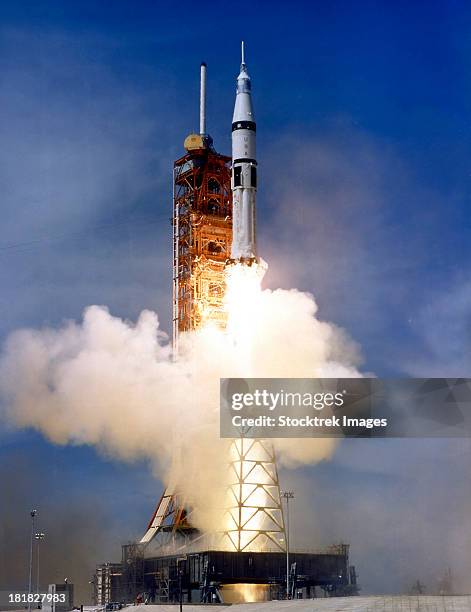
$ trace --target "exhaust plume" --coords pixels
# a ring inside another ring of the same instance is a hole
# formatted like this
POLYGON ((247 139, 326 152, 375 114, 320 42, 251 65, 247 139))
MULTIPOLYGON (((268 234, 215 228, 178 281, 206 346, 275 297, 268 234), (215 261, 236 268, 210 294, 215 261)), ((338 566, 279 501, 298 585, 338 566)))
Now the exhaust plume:
MULTIPOLYGON (((168 337, 160 328, 156 313, 144 310, 135 323, 112 316, 104 306, 90 306, 84 311, 82 323, 68 321, 59 329, 25 329, 14 332, 7 338, 0 361, 0 395, 5 418, 17 427, 31 427, 40 431, 54 444, 91 444, 103 453, 128 462, 142 457, 150 460, 156 477, 182 491, 189 505, 196 509, 191 521, 203 531, 214 530, 219 523, 223 499, 215 483, 224 484, 227 471, 223 457, 227 456, 227 441, 219 438, 219 378, 235 376, 268 377, 340 377, 361 376, 357 369, 360 359, 358 347, 342 329, 317 319, 317 306, 312 295, 295 290, 260 290, 263 271, 256 267, 235 266, 229 271, 227 297, 228 331, 209 327, 181 336, 178 356, 173 355, 168 337)), ((273 440, 280 464, 291 467, 315 462, 331 457, 336 441, 327 439, 273 440)))

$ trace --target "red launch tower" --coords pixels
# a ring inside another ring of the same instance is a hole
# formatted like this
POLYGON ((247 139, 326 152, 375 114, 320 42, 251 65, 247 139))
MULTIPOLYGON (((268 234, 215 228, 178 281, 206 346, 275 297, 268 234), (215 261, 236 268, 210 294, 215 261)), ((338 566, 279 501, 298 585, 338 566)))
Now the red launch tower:
MULTIPOLYGON (((206 133, 206 64, 201 65, 200 96, 200 134, 189 134, 183 143, 187 153, 173 164, 173 340, 174 352, 178 351, 179 333, 197 330, 204 325, 213 324, 219 327, 225 327, 226 318, 223 303, 225 288, 224 266, 231 253, 232 224, 231 158, 220 154, 215 151, 211 137, 206 133)), ((185 501, 176 490, 166 487, 140 543, 148 543, 158 534, 189 533, 193 531, 187 516, 185 501)))

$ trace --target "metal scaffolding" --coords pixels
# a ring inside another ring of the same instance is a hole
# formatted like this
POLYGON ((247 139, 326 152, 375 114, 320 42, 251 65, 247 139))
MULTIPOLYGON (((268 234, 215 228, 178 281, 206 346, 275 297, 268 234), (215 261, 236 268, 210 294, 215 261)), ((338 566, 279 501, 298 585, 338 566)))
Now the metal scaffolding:
MULTIPOLYGON (((214 150, 211 138, 204 134, 192 134, 185 139, 186 154, 174 163, 173 176, 173 341, 174 353, 177 355, 179 335, 184 332, 194 331, 210 324, 224 329, 226 323, 226 315, 223 302, 226 286, 224 268, 230 256, 232 231, 232 203, 230 158, 219 154, 214 150)), ((141 542, 146 545, 158 534, 187 534, 194 531, 188 521, 185 501, 176 490, 168 487, 162 495, 141 542)), ((163 539, 162 544, 168 543, 168 537, 163 539)))
POLYGON ((218 154, 201 138, 201 148, 191 150, 174 164, 173 254, 173 338, 175 350, 178 350, 178 335, 182 332, 191 331, 212 323, 220 327, 225 326, 225 315, 223 305, 225 286, 224 266, 230 256, 232 229, 232 208, 230 164, 230 158, 218 154))
POLYGON ((280 489, 275 454, 272 444, 266 440, 240 438, 232 441, 230 449, 230 483, 228 493, 228 507, 226 512, 225 549, 240 552, 286 551, 286 539, 284 519, 280 496, 280 489))

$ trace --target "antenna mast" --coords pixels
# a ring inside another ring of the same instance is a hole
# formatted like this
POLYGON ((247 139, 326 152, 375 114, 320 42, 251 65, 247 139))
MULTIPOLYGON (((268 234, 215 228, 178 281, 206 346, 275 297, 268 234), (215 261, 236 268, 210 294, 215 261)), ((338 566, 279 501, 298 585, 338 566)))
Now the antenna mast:
POLYGON ((200 69, 200 135, 206 135, 206 63, 202 61, 200 69))

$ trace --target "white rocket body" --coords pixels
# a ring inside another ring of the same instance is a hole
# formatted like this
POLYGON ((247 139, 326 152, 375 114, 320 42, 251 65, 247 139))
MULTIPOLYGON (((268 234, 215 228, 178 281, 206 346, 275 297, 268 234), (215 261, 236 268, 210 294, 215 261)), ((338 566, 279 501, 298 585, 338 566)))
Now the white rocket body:
POLYGON ((237 79, 237 91, 232 126, 232 182, 233 204, 233 230, 231 256, 232 261, 250 264, 257 261, 256 238, 256 201, 257 179, 256 142, 256 127, 251 98, 251 82, 244 59, 244 52, 242 47, 242 60, 240 73, 237 79))

